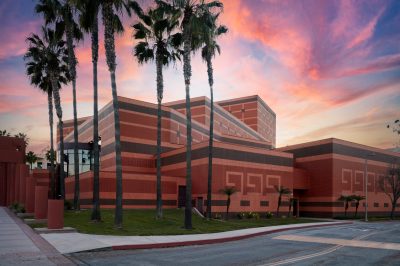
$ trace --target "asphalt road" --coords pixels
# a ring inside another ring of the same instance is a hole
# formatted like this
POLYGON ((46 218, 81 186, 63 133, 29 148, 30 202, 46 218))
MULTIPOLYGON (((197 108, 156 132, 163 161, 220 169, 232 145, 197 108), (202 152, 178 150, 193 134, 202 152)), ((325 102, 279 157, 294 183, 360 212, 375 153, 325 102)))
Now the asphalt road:
POLYGON ((317 228, 313 229, 294 230, 236 241, 219 244, 158 249, 140 250, 88 252, 69 254, 70 258, 78 264, 85 265, 186 265, 194 266, 199 265, 320 265, 400 265, 400 222, 382 222, 366 223, 360 222, 350 225, 317 228), (393 245, 374 242, 397 243, 393 245), (371 243, 376 245, 372 248, 368 247, 371 243))

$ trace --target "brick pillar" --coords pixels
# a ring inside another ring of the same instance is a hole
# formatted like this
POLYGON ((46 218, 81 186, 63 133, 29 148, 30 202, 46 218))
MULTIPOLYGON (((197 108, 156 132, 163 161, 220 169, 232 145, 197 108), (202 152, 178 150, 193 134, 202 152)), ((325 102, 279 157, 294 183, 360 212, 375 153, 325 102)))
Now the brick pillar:
POLYGON ((34 213, 35 219, 46 219, 47 217, 48 197, 48 187, 46 186, 35 186, 35 208, 34 213))
POLYGON ((30 175, 28 175, 26 181, 26 199, 25 204, 26 212, 28 213, 32 213, 34 212, 35 204, 35 183, 33 177, 30 175))

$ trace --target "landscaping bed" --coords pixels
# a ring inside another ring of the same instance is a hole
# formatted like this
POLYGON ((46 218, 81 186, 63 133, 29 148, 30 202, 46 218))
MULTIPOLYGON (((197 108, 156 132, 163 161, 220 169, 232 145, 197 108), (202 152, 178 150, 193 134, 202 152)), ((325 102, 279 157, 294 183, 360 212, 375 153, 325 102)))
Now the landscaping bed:
MULTIPOLYGON (((164 210, 164 218, 159 220, 155 219, 155 210, 124 210, 123 219, 123 229, 120 230, 114 229, 114 210, 101 210, 102 222, 98 223, 94 223, 90 221, 91 210, 82 210, 77 212, 73 211, 65 211, 64 227, 72 227, 76 229, 81 233, 108 235, 124 235, 128 236, 139 235, 172 235, 189 234, 212 233, 242 229, 249 228, 280 225, 317 222, 322 222, 322 221, 299 218, 244 218, 240 219, 234 218, 227 220, 207 220, 195 215, 192 216, 194 229, 190 230, 183 229, 184 217, 184 211, 177 209, 164 210)), ((33 227, 40 227, 37 223, 33 227)))

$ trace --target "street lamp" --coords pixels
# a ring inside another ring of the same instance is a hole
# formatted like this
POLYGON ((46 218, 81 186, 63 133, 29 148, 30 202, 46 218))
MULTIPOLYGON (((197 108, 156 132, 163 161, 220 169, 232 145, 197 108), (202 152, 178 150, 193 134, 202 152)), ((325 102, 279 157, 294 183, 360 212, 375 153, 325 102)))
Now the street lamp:
POLYGON ((364 174, 365 178, 365 222, 368 222, 368 157, 371 156, 375 156, 375 153, 371 152, 373 153, 366 154, 365 157, 365 170, 364 174))

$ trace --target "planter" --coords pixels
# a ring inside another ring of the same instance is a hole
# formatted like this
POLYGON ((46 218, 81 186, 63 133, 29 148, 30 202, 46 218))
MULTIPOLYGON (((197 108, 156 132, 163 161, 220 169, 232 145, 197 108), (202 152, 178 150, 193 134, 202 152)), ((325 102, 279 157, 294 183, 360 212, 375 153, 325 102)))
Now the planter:
POLYGON ((46 219, 47 215, 47 211, 48 203, 47 204, 48 196, 48 187, 46 186, 35 186, 35 207, 34 209, 35 219, 46 219))
POLYGON ((62 199, 50 199, 48 200, 48 204, 47 221, 48 229, 62 229, 64 226, 64 200, 62 199))

